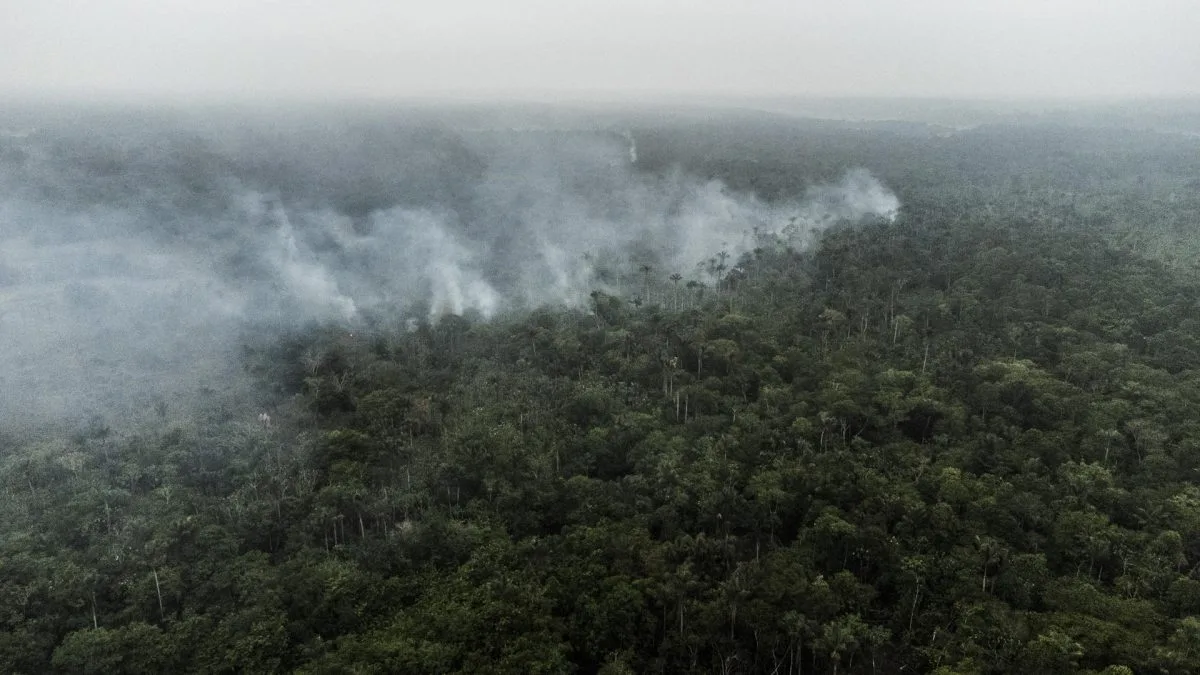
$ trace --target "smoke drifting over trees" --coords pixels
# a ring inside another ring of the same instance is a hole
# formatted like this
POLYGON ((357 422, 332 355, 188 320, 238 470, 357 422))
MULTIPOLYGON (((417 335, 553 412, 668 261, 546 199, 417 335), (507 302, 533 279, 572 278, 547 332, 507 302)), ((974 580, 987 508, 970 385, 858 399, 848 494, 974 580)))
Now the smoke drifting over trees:
POLYGON ((820 120, 712 109, 470 109, 322 112, 158 117, 129 111, 56 123, 50 115, 0 117, 3 392, 0 420, 0 673, 308 672, 867 673, 1200 673, 1200 339, 1200 222, 1200 117, 1193 111, 1138 116, 1137 130, 1101 126, 1108 112, 1085 109, 1022 123, 943 124, 820 120))
POLYGON ((363 119, 337 122, 315 115, 263 122, 235 115, 201 121, 159 117, 96 117, 54 122, 0 137, 0 338, 10 351, 0 376, 7 392, 0 415, 71 418, 145 410, 158 400, 230 384, 237 368, 237 345, 247 332, 284 329, 312 321, 358 322, 473 313, 488 317, 504 311, 548 304, 582 306, 592 290, 624 293, 641 266, 703 279, 699 264, 722 250, 735 257, 756 245, 755 237, 774 232, 801 248, 812 234, 839 220, 895 216, 899 201, 867 172, 856 169, 834 184, 815 186, 791 200, 770 203, 677 170, 651 173, 636 166, 636 136, 625 129, 513 129, 510 124, 444 125, 421 119, 363 119))

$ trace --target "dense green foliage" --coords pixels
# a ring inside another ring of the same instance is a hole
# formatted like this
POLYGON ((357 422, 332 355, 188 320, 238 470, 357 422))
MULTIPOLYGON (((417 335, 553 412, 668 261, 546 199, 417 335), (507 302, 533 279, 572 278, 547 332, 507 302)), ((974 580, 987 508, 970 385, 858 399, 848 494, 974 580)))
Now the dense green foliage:
POLYGON ((1154 136, 987 128, 949 139, 890 137, 856 153, 853 134, 802 135, 789 141, 811 149, 807 173, 747 134, 729 143, 762 161, 746 168, 713 137, 712 166, 688 157, 686 132, 646 130, 645 152, 762 191, 798 189, 828 168, 866 163, 899 189, 906 205, 897 221, 848 224, 831 230, 810 250, 796 253, 768 235, 747 258, 698 270, 644 270, 626 297, 596 293, 586 310, 548 309, 487 322, 455 317, 412 327, 326 328, 248 350, 245 363, 275 399, 270 427, 257 423, 258 409, 189 413, 164 404, 157 427, 117 432, 100 423, 72 434, 10 437, 0 453, 0 672, 495 672, 1190 673, 1200 672, 1200 309, 1188 264, 1130 244, 1195 234, 1200 164, 1154 136))

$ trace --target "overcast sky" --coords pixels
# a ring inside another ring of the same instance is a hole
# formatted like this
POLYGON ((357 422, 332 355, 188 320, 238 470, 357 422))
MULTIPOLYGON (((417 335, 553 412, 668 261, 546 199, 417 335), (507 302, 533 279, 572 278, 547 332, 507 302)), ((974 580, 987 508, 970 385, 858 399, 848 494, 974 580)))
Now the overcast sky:
POLYGON ((0 95, 45 94, 243 98, 289 96, 352 97, 569 95, 589 97, 627 94, 928 96, 985 98, 1038 97, 1200 96, 1200 0, 451 0, 0 0, 0 95))

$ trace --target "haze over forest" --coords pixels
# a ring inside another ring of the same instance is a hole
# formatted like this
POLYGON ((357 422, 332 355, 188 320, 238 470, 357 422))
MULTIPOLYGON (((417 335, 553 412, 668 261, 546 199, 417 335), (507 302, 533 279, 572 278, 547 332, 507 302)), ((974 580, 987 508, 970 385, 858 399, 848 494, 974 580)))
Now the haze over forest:
POLYGON ((641 673, 1159 675, 1200 673, 1200 60, 1200 3, 1185 1, 807 1, 433 2, 0 1, 0 673, 641 673))

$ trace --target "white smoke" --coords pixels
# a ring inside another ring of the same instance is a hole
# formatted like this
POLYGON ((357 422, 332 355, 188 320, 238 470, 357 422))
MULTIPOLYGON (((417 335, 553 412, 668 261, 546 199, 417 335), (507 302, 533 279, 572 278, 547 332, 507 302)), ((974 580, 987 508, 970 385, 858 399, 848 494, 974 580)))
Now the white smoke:
POLYGON ((317 315, 328 314, 345 322, 357 318, 358 312, 354 300, 341 292, 333 276, 326 267, 315 260, 311 252, 302 248, 286 212, 281 205, 275 205, 269 212, 276 229, 275 246, 267 249, 265 253, 269 262, 278 272, 289 295, 303 304, 306 313, 317 315))
POLYGON ((401 313, 422 306, 431 317, 474 312, 489 318, 501 311, 548 305, 583 306, 593 290, 619 291, 615 278, 635 275, 638 264, 648 262, 664 279, 674 271, 689 276, 720 251, 733 260, 756 246, 755 236, 769 233, 785 236, 798 248, 806 247, 814 234, 836 222, 871 215, 893 219, 899 201, 866 171, 851 171, 839 183, 813 187, 798 201, 768 205, 752 195, 733 192, 718 181, 698 181, 683 175, 648 180, 599 160, 586 168, 604 172, 608 190, 593 194, 574 192, 568 180, 535 167, 486 179, 480 188, 495 211, 496 224, 473 236, 457 212, 397 207, 369 214, 363 233, 355 233, 345 220, 325 211, 302 212, 291 219, 277 206, 270 217, 277 235, 265 257, 282 282, 285 295, 296 300, 304 313, 317 319, 352 320, 363 310, 401 313), (298 230, 311 239, 331 243, 319 253, 299 239, 298 230))
POLYGON ((813 187, 808 190, 800 211, 811 222, 827 222, 831 220, 856 220, 869 215, 877 216, 892 221, 898 215, 900 207, 899 199, 864 168, 848 171, 839 183, 813 187))
POLYGON ((638 161, 638 157, 636 141, 631 131, 627 130, 622 134, 628 145, 628 151, 629 163, 632 165, 636 165, 638 161))
POLYGON ((376 236, 367 238, 365 244, 384 248, 375 252, 396 265, 394 277, 385 283, 397 297, 411 297, 414 289, 427 298, 430 316, 436 317, 446 314, 460 315, 473 310, 489 319, 500 308, 501 296, 484 278, 478 262, 479 255, 465 247, 431 212, 394 209, 389 211, 375 214, 372 219, 376 236))
POLYGON ((851 171, 837 183, 813 187, 792 201, 772 203, 681 172, 653 175, 638 170, 634 135, 543 132, 470 134, 387 132, 342 151, 345 140, 301 134, 283 144, 220 134, 209 139, 133 127, 114 141, 88 130, 52 131, 0 139, 0 344, 6 345, 0 387, 21 394, 0 399, 0 422, 19 414, 72 417, 150 409, 157 399, 181 400, 187 392, 227 387, 237 372, 240 334, 314 321, 352 322, 379 316, 399 318, 476 314, 484 318, 544 305, 585 306, 592 291, 638 294, 643 278, 704 278, 706 262, 723 251, 732 263, 756 245, 756 234, 778 233, 799 248, 838 220, 896 216, 899 200, 865 170, 851 171))
POLYGON ((117 418, 139 415, 161 400, 182 400, 204 389, 228 388, 238 374, 232 341, 244 317, 245 297, 239 289, 227 283, 209 261, 160 248, 146 238, 113 231, 120 214, 105 213, 61 214, 40 205, 10 200, 0 204, 0 343, 5 347, 0 372, 0 429, 17 421, 64 421, 84 419, 101 413, 117 418))
POLYGON ((347 321, 357 318, 362 310, 397 314, 422 306, 432 319, 445 314, 477 313, 488 319, 501 311, 548 305, 582 306, 593 291, 619 292, 615 278, 635 274, 635 256, 651 262, 663 279, 674 271, 689 276, 720 251, 734 260, 756 246, 756 234, 785 235, 798 249, 807 246, 814 235, 833 223, 871 215, 892 219, 900 206, 896 197, 864 170, 851 171, 837 184, 814 186, 799 200, 769 205, 753 196, 732 191, 718 181, 699 181, 680 174, 651 180, 601 160, 583 167, 602 172, 608 190, 592 194, 575 192, 556 166, 553 173, 534 166, 486 178, 479 189, 500 223, 473 236, 454 210, 392 208, 370 213, 360 234, 344 218, 325 210, 299 211, 292 219, 278 203, 268 207, 265 216, 275 236, 262 242, 265 260, 282 285, 280 290, 306 317, 347 321), (328 244, 319 253, 299 235, 328 244))

